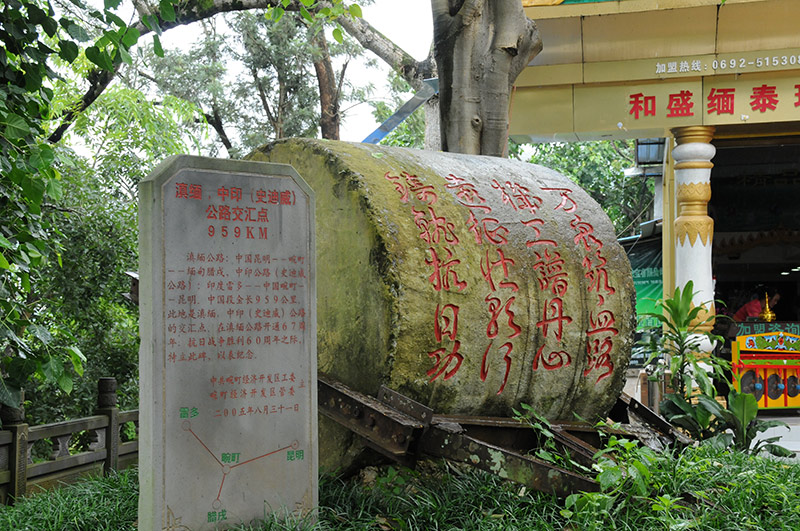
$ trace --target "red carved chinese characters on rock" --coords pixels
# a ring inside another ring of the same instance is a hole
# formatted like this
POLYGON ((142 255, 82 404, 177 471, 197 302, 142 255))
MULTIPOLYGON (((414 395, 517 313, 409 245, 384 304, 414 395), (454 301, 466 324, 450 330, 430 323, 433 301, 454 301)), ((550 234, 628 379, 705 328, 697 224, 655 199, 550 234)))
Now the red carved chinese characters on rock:
MULTIPOLYGON (((467 283, 459 279, 458 268, 462 262, 456 257, 455 250, 460 242, 454 230, 455 225, 444 216, 438 214, 435 208, 438 198, 435 188, 420 181, 418 177, 404 172, 399 175, 393 175, 387 172, 384 177, 391 182, 399 196, 401 203, 410 204, 415 224, 420 231, 418 237, 429 246, 425 263, 430 268, 429 283, 436 292, 461 292, 467 288, 467 283)), ((430 383, 438 379, 447 380, 455 376, 462 364, 464 358, 460 351, 460 342, 457 338, 459 308, 455 304, 437 305, 434 317, 434 339, 442 346, 428 353, 434 364, 427 372, 430 383), (451 343, 448 348, 446 341, 451 343)))
MULTIPOLYGON (((611 311, 602 309, 605 304, 605 296, 615 293, 615 289, 610 285, 606 259, 602 254, 603 242, 595 236, 593 225, 583 220, 578 213, 578 205, 571 196, 572 190, 564 188, 542 188, 546 191, 557 192, 560 197, 560 203, 554 208, 573 215, 569 226, 575 231, 574 242, 583 254, 582 263, 585 278, 587 279, 586 290, 596 296, 596 308, 591 311, 589 317, 590 323, 586 333, 587 364, 584 370, 584 378, 597 373, 595 384, 612 375, 614 369, 610 354, 613 349, 613 337, 619 333, 615 327, 615 316, 611 311)), ((540 259, 534 266, 540 273, 551 273, 545 277, 548 281, 552 276, 552 272, 546 265, 557 263, 552 256, 536 256, 540 259)), ((560 358, 541 358, 538 351, 534 366, 539 359, 546 368, 549 364, 558 365, 560 358)), ((541 322, 547 322, 548 314, 545 310, 545 319, 541 322)), ((544 281, 540 277, 540 284, 544 281)))

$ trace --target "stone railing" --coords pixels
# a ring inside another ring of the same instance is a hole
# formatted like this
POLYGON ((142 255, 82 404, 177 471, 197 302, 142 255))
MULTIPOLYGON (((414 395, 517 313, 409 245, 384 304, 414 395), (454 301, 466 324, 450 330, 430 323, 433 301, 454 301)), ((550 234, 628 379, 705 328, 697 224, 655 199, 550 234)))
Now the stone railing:
POLYGON ((138 433, 138 410, 120 411, 117 407, 117 381, 113 378, 101 378, 98 383, 98 403, 95 415, 73 420, 37 426, 30 426, 24 422, 24 414, 22 410, 3 407, 0 411, 3 426, 0 430, 0 503, 10 504, 19 497, 66 483, 71 483, 84 476, 105 474, 113 470, 120 470, 136 464, 138 457, 138 440, 123 442, 120 432, 122 426, 129 422, 133 422, 138 433), (43 452, 34 450, 35 446, 49 444, 49 456, 39 459, 33 457, 43 452))

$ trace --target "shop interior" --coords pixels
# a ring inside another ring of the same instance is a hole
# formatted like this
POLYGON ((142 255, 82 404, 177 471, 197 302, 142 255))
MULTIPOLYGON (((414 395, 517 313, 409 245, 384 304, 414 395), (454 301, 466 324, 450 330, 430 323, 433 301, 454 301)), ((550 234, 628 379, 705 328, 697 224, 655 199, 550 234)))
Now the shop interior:
POLYGON ((782 297, 773 309, 779 321, 800 321, 800 295, 797 290, 800 283, 800 136, 788 132, 792 129, 787 127, 787 133, 769 137, 738 137, 735 130, 718 131, 723 134, 713 142, 717 150, 711 177, 712 198, 709 204, 709 214, 715 221, 712 265, 715 281, 715 298, 723 302, 717 305, 717 313, 732 315, 740 307, 751 299, 755 291, 770 287, 776 288, 782 297))

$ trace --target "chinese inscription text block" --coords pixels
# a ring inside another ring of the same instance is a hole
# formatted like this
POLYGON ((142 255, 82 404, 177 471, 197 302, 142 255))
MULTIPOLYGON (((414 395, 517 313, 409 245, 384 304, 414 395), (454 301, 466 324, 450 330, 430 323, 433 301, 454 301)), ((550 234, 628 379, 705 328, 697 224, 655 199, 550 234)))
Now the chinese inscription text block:
POLYGON ((140 186, 140 315, 142 344, 140 351, 140 481, 139 525, 141 529, 223 529, 262 518, 266 513, 305 514, 317 505, 316 365, 314 199, 310 189, 290 166, 175 156, 161 165, 140 186))

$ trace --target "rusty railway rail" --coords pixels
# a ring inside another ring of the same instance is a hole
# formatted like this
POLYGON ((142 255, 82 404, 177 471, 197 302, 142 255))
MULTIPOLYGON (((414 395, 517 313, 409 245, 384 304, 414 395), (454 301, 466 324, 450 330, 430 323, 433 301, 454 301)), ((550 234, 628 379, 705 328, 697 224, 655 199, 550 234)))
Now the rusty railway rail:
MULTIPOLYGON (((580 491, 599 491, 599 484, 593 479, 529 456, 530 452, 544 444, 535 431, 513 419, 492 417, 438 415, 431 409, 393 390, 382 386, 377 398, 357 392, 321 373, 318 380, 319 411, 363 438, 366 445, 398 463, 412 467, 420 455, 439 457, 473 466, 540 491, 553 493, 561 497, 580 491)), ((689 443, 688 439, 678 433, 663 419, 636 400, 623 394, 610 416, 612 420, 628 424, 633 420, 638 421, 636 426, 628 425, 624 429, 606 428, 606 432, 637 438, 653 448, 663 448, 676 442, 689 443)), ((574 422, 552 423, 553 442, 584 467, 591 468, 601 439, 595 429, 586 423, 574 422)))

